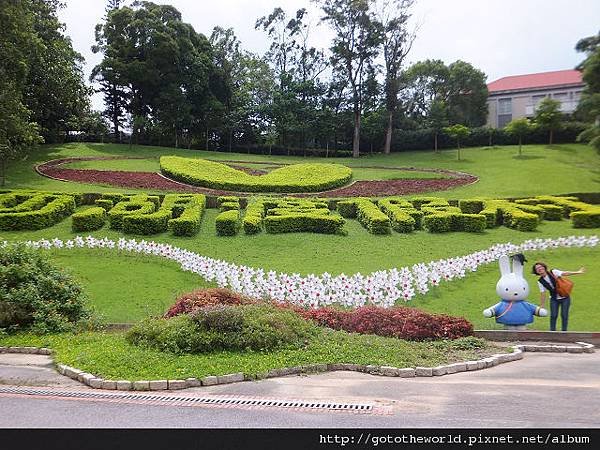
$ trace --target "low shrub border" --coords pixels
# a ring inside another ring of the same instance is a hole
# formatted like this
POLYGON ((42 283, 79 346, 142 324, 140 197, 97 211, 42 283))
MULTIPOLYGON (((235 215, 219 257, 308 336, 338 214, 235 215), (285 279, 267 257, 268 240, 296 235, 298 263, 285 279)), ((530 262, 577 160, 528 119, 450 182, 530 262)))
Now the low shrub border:
MULTIPOLYGON (((273 369, 257 375, 247 375, 241 372, 217 376, 207 376, 200 378, 190 378, 175 380, 108 380, 66 365, 57 363, 56 368, 59 373, 96 389, 129 391, 134 390, 148 391, 153 390, 177 390, 194 387, 207 386, 254 380, 264 378, 271 378, 291 375, 332 371, 352 371, 382 376, 409 378, 414 377, 428 377, 450 375, 456 373, 486 369, 504 363, 523 359, 523 353, 528 351, 541 352, 594 353, 594 345, 578 341, 575 345, 516 345, 512 347, 512 352, 495 354, 479 360, 460 362, 432 367, 413 367, 401 368, 386 366, 344 363, 322 364, 311 364, 298 367, 289 367, 273 369)), ((47 348, 27 347, 0 347, 0 353, 15 353, 49 355, 53 356, 52 350, 47 348)))

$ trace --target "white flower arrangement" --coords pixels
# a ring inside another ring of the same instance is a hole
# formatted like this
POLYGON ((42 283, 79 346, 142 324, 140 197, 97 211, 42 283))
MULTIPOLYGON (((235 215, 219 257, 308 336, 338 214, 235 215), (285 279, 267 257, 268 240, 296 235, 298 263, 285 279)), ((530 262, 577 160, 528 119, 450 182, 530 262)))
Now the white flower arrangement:
MULTIPOLYGON (((596 247, 599 241, 598 236, 574 236, 528 240, 518 245, 510 243, 496 244, 487 249, 463 256, 416 264, 412 266, 374 272, 366 276, 359 273, 350 276, 343 274, 336 276, 324 272, 321 276, 312 274, 305 276, 270 271, 265 274, 264 270, 215 259, 167 244, 121 238, 116 242, 107 238, 98 239, 91 236, 84 237, 78 236, 71 240, 63 241, 56 238, 51 240, 27 241, 26 245, 39 249, 70 249, 77 248, 100 249, 115 249, 119 251, 163 257, 177 262, 183 270, 195 273, 208 282, 214 282, 220 287, 226 287, 241 294, 256 298, 270 299, 305 306, 315 307, 336 304, 351 307, 357 307, 369 304, 385 307, 393 306, 397 300, 410 301, 417 293, 424 294, 433 286, 459 278, 464 278, 468 272, 475 272, 480 266, 497 261, 501 255, 530 251, 541 251, 549 249, 579 247, 596 247)), ((1 246, 11 245, 5 240, 1 246)))

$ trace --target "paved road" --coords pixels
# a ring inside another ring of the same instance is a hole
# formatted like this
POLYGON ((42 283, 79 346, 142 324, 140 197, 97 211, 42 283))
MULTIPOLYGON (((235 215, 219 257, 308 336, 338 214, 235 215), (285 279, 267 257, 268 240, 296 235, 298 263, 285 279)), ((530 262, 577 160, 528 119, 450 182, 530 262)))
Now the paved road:
MULTIPOLYGON (((351 372, 337 372, 305 376, 295 376, 178 391, 175 395, 214 397, 232 396, 243 399, 311 400, 371 404, 373 412, 313 411, 275 407, 224 406, 159 404, 133 398, 125 401, 39 397, 0 393, 0 427, 62 427, 118 428, 123 427, 193 427, 197 428, 250 427, 376 428, 380 427, 403 428, 524 428, 598 428, 600 424, 600 352, 589 354, 526 353, 524 359, 480 371, 460 373, 441 377, 408 379, 381 377, 351 372)), ((80 392, 97 392, 53 372, 49 358, 38 355, 27 355, 27 360, 18 360, 15 355, 1 354, 0 363, 0 386, 34 384, 56 389, 80 392)))

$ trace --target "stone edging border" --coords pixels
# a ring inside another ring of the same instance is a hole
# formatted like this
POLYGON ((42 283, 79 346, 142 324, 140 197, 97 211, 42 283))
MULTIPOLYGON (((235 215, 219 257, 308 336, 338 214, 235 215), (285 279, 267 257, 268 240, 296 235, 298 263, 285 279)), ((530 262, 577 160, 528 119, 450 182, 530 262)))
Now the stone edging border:
MULTIPOLYGON (((578 345, 536 345, 524 344, 512 346, 513 352, 509 353, 495 354, 489 357, 478 360, 455 363, 433 367, 399 368, 387 366, 348 364, 344 363, 328 364, 315 364, 290 368, 272 369, 267 372, 255 375, 246 375, 242 372, 218 376, 207 376, 201 379, 193 378, 188 378, 184 380, 141 380, 137 381, 121 380, 106 380, 72 367, 57 363, 57 371, 61 374, 96 389, 132 391, 144 391, 177 390, 194 387, 218 385, 298 374, 345 370, 366 373, 373 375, 404 378, 442 376, 461 372, 479 370, 492 367, 499 364, 522 359, 524 352, 544 352, 591 353, 595 352, 593 344, 582 342, 574 342, 578 345)), ((29 354, 52 355, 52 350, 47 348, 29 347, 0 347, 0 353, 20 353, 29 354)))

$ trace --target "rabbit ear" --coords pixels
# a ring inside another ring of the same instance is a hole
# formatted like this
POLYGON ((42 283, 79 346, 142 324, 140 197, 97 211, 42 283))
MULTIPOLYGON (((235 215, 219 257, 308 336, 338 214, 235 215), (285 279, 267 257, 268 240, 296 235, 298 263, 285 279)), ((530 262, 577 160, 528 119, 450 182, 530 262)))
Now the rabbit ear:
POLYGON ((523 272, 524 268, 520 258, 514 256, 513 261, 513 271, 517 277, 522 278, 523 278, 523 272))
POLYGON ((508 255, 502 255, 499 259, 499 261, 501 276, 503 276, 507 275, 511 273, 509 259, 508 255))

